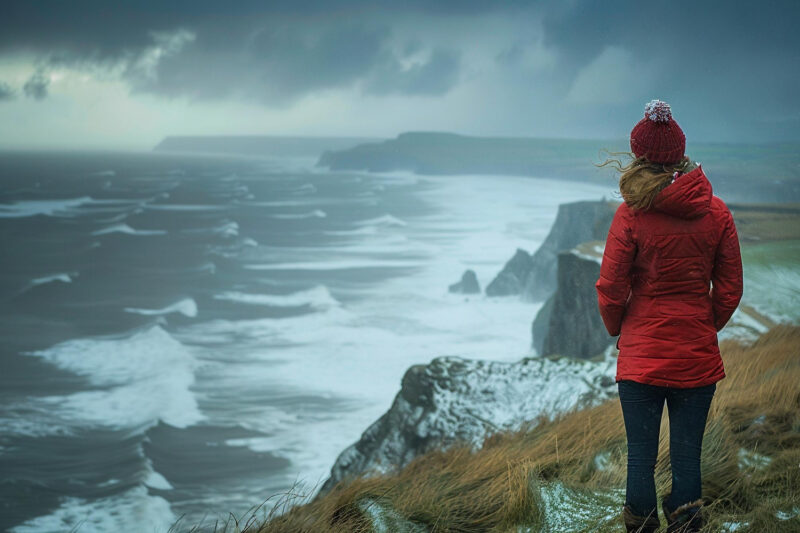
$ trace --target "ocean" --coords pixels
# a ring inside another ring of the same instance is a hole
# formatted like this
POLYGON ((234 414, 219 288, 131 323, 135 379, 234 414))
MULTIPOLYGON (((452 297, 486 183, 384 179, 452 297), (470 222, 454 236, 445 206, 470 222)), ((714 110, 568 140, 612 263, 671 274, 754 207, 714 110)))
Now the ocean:
POLYGON ((334 172, 314 167, 316 157, 268 158, 108 152, 0 152, 0 325, 3 342, 0 346, 0 529, 16 532, 166 531, 180 519, 177 531, 200 524, 208 528, 261 504, 266 512, 277 495, 295 486, 308 495, 321 485, 339 453, 390 407, 406 368, 445 354, 509 362, 531 355, 530 325, 540 306, 517 299, 449 294, 446 288, 471 267, 484 288, 519 247, 532 253, 546 237, 560 203, 613 197, 614 182, 605 186, 542 178, 479 175, 425 176, 403 173, 334 172))

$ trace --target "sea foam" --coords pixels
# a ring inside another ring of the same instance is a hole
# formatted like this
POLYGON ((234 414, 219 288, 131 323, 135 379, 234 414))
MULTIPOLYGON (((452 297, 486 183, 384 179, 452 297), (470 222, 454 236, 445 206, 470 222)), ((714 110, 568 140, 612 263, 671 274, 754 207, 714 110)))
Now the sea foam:
POLYGON ((325 218, 327 215, 325 211, 318 209, 309 212, 293 214, 294 213, 278 214, 270 214, 269 217, 277 219, 285 219, 289 220, 294 219, 321 218, 325 218))
POLYGON ((10 204, 0 204, 0 218, 20 218, 41 215, 51 216, 57 213, 86 204, 92 201, 91 197, 86 196, 75 198, 21 201, 10 204))
POLYGON ((197 363, 189 350, 160 326, 154 326, 125 337, 85 338, 69 340, 43 350, 22 353, 41 358, 59 368, 85 377, 94 388, 62 396, 44 396, 29 400, 23 408, 16 409, 18 413, 37 412, 36 420, 43 426, 37 429, 11 420, 12 425, 27 434, 57 434, 70 433, 73 427, 104 427, 114 429, 122 428, 144 430, 161 420, 175 427, 187 427, 203 419, 194 396, 190 389, 194 382, 194 370, 197 363))
POLYGON ((318 285, 309 289, 284 295, 260 294, 250 294, 232 291, 225 292, 214 295, 215 299, 231 301, 245 304, 270 306, 275 307, 291 307, 308 305, 316 309, 322 309, 339 305, 339 302, 332 296, 327 287, 323 285, 318 285))
POLYGON ((160 316, 174 313, 178 313, 188 317, 196 317, 198 312, 198 308, 194 299, 190 298, 184 298, 176 302, 160 309, 147 309, 126 307, 124 310, 128 312, 149 316, 160 316))
POLYGON ((144 486, 139 486, 125 492, 93 501, 72 497, 64 498, 58 508, 50 514, 31 519, 11 529, 12 533, 37 533, 47 531, 79 531, 83 533, 105 533, 111 531, 131 531, 132 526, 138 531, 167 531, 177 519, 166 500, 159 496, 150 495, 144 486))
POLYGON ((402 227, 407 225, 408 223, 390 214, 386 214, 381 216, 374 218, 364 220, 357 222, 357 225, 362 226, 398 226, 402 227))
POLYGON ((168 232, 164 230, 137 230, 132 228, 126 224, 117 224, 92 232, 92 235, 103 235, 113 233, 122 233, 139 236, 156 235, 162 235, 168 232))

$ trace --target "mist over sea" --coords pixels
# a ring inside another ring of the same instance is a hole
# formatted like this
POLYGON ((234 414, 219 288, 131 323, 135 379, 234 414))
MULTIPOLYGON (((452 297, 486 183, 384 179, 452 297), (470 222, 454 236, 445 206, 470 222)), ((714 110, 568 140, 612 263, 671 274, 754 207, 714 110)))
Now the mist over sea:
POLYGON ((314 167, 312 158, 246 158, 123 153, 9 152, 0 155, 1 336, 0 409, 0 529, 15 531, 65 531, 82 522, 79 531, 119 531, 136 522, 144 530, 164 531, 181 516, 186 527, 238 515, 299 481, 310 491, 325 480, 337 455, 390 406, 406 367, 448 354, 511 362, 530 354, 529 327, 539 306, 510 298, 491 299, 449 294, 446 287, 472 267, 484 287, 519 246, 532 252, 546 236, 560 202, 610 197, 614 188, 525 177, 467 176, 426 176, 325 171, 314 167))

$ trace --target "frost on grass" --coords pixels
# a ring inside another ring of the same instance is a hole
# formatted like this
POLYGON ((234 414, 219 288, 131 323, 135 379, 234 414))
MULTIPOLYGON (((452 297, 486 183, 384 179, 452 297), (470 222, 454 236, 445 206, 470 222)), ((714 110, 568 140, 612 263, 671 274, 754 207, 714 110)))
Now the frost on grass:
POLYGON ((735 533, 733 532, 744 531, 748 527, 749 523, 747 522, 734 522, 725 522, 721 524, 722 530, 721 528, 722 533, 735 533))
POLYGON ((775 513, 776 518, 780 520, 785 521, 791 520, 795 518, 800 517, 800 507, 794 506, 788 511, 784 511, 780 510, 775 513))
POLYGON ((738 466, 740 470, 746 470, 751 469, 758 470, 762 470, 771 464, 772 458, 768 456, 759 453, 754 450, 744 448, 740 448, 738 452, 738 466))
POLYGON ((599 452, 594 458, 593 462, 595 469, 602 472, 608 470, 611 462, 611 452, 607 450, 599 452))
POLYGON ((427 528, 403 518, 398 512, 379 500, 374 498, 364 498, 359 501, 359 508, 370 520, 375 533, 427 533, 427 528))
POLYGON ((569 488, 559 481, 555 481, 542 484, 538 486, 541 524, 529 529, 520 529, 520 531, 575 533, 593 530, 598 530, 620 523, 620 510, 624 503, 625 493, 624 489, 612 489, 603 491, 569 488))

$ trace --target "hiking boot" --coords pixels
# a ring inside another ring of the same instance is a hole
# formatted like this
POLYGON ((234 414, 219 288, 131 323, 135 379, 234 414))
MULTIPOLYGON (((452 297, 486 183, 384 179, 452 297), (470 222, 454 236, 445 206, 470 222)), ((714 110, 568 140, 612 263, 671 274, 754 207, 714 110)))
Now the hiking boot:
POLYGON ((635 515, 632 510, 627 504, 623 508, 623 519, 627 533, 654 533, 660 526, 660 522, 656 511, 655 510, 648 516, 644 517, 635 515))
POLYGON ((705 501, 701 499, 686 503, 674 509, 669 506, 668 501, 672 494, 667 494, 662 500, 662 507, 667 523, 667 533, 687 533, 698 532, 702 529, 704 522, 703 517, 700 511, 705 501))

